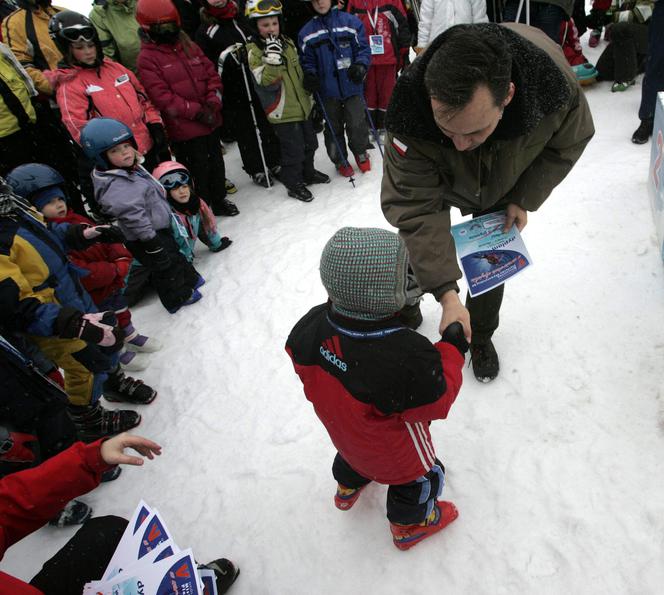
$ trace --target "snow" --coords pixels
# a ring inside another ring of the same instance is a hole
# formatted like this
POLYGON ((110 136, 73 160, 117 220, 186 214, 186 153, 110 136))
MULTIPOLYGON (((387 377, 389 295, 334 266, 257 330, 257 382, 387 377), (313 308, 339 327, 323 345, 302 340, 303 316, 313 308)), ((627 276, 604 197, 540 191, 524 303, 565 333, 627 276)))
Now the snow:
MULTIPOLYGON (((326 299, 318 275, 318 259, 325 241, 342 225, 387 227, 379 206, 381 163, 377 150, 372 152, 373 172, 357 176, 356 189, 336 175, 331 185, 312 187, 316 198, 308 205, 288 198, 282 185, 268 191, 253 185, 241 169, 237 148, 232 144, 226 157, 228 175, 238 186, 239 217, 221 219, 221 231, 235 242, 219 255, 201 249, 196 264, 207 280, 202 301, 171 316, 153 299, 133 310, 137 328, 165 343, 141 377, 160 392, 154 404, 139 408, 144 420, 137 432, 164 445, 163 457, 140 468, 124 468, 121 478, 83 497, 99 515, 114 514, 129 517, 141 497, 160 510, 180 547, 192 546, 199 561, 228 556, 243 568, 232 594, 404 594, 413 593, 488 594, 662 594, 664 580, 664 396, 661 369, 664 352, 664 278, 646 186, 650 147, 631 144, 640 97, 640 83, 624 93, 611 93, 609 82, 586 89, 598 132, 574 170, 531 219, 523 235, 536 266, 509 282, 495 340, 503 369, 492 384, 478 384, 469 368, 464 369, 465 383, 448 419, 431 424, 434 442, 447 470, 444 498, 456 502, 460 518, 441 533, 405 553, 393 547, 385 514, 386 486, 370 485, 351 512, 340 512, 333 506, 332 445, 305 397, 283 347, 291 327, 308 309, 326 299)), ((28 580, 76 531, 46 527, 9 549, 1 568, 28 580)), ((424 299, 422 334, 436 340, 440 309, 429 295, 424 299)), ((334 171, 321 145, 316 165, 331 176, 334 171)), ((595 61, 605 42, 586 54, 595 61)))

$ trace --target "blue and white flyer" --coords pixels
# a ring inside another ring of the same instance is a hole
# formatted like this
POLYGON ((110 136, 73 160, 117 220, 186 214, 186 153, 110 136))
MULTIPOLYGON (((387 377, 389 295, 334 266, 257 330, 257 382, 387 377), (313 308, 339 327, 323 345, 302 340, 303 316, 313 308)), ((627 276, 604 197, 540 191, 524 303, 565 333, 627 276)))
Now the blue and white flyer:
POLYGON ((506 280, 521 272, 532 263, 530 256, 515 224, 506 234, 502 230, 506 217, 505 211, 500 211, 469 220, 451 227, 457 253, 467 282, 470 295, 477 296, 503 284, 506 280))

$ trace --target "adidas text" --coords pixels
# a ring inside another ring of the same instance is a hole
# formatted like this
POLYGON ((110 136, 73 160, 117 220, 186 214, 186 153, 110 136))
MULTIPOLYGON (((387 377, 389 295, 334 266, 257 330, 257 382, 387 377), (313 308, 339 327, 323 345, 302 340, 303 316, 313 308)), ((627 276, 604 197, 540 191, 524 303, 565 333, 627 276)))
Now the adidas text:
POLYGON ((321 354, 326 360, 340 369, 341 371, 346 372, 347 370, 347 364, 338 358, 335 354, 324 348, 320 346, 319 350, 321 354))

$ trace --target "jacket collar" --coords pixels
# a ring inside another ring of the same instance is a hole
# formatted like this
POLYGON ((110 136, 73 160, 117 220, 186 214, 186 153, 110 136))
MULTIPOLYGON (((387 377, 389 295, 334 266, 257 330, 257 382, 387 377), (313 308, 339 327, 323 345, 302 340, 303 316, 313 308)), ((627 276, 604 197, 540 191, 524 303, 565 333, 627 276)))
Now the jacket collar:
POLYGON ((327 307, 327 318, 331 325, 340 333, 355 338, 365 339, 380 338, 386 336, 395 332, 405 330, 407 327, 402 323, 397 315, 376 321, 358 320, 346 317, 336 312, 332 303, 328 300, 327 307))

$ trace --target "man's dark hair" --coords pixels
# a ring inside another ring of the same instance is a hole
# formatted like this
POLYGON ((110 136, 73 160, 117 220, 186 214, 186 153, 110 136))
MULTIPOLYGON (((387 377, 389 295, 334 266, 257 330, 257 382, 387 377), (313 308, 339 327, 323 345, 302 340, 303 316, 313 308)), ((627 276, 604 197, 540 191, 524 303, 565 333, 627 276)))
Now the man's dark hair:
POLYGON ((479 86, 484 85, 489 89, 497 106, 501 105, 508 93, 511 76, 512 57, 507 44, 500 35, 475 25, 459 25, 451 28, 443 34, 446 38, 438 48, 431 48, 434 53, 425 70, 424 82, 429 95, 442 103, 452 113, 464 108, 470 102, 475 91, 479 86))

